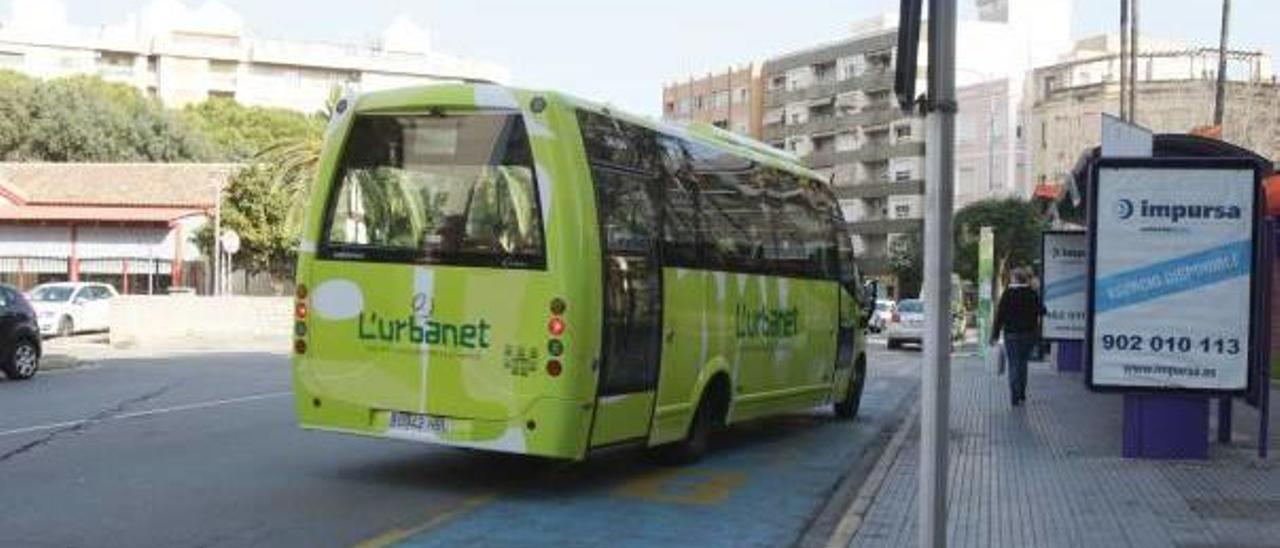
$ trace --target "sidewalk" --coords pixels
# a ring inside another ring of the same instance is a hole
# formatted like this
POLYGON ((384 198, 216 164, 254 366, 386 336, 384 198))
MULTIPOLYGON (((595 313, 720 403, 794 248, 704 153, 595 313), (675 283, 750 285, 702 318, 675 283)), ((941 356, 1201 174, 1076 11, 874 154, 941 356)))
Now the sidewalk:
MULTIPOLYGON (((1128 460, 1121 457, 1122 396, 1088 393, 1079 374, 1058 374, 1043 364, 1032 364, 1026 406, 1010 409, 1006 378, 992 376, 976 357, 957 358, 953 364, 948 536, 951 547, 1019 546, 1280 546, 1280 455, 1273 436, 1271 460, 1260 463, 1256 457, 1256 411, 1237 402, 1235 447, 1212 446, 1210 461, 1192 462, 1128 460)), ((918 422, 897 456, 850 545, 854 546, 916 546, 918 422)), ((1273 387, 1272 401, 1280 401, 1280 395, 1273 387)))

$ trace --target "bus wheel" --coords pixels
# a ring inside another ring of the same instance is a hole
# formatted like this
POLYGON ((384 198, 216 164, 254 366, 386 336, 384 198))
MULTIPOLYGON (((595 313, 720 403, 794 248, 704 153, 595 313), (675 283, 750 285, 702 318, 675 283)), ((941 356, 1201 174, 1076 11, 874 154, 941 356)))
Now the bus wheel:
POLYGON ((655 448, 654 455, 660 463, 674 465, 691 464, 701 459, 705 454, 710 444, 710 436, 713 431, 723 425, 728 408, 728 383, 722 377, 710 383, 700 401, 685 438, 680 441, 655 448))
POLYGON ((836 416, 841 419, 851 419, 856 417, 860 406, 860 402, 865 384, 866 371, 865 358, 860 356, 850 375, 849 386, 845 396, 841 401, 835 402, 834 409, 836 416))

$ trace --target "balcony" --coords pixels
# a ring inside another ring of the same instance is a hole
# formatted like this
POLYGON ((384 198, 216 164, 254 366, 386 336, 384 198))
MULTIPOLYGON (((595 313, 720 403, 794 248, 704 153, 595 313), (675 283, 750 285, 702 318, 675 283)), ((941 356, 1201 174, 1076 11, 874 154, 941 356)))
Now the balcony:
POLYGON ((849 185, 836 185, 831 188, 839 199, 855 199, 878 198, 897 195, 922 195, 924 191, 923 180, 909 180, 900 182, 880 182, 882 181, 860 183, 849 185))
POLYGON ((856 220, 846 223, 851 233, 858 234, 883 234, 920 232, 923 227, 923 219, 918 218, 906 219, 895 219, 882 218, 869 220, 856 220))
POLYGON ((886 125, 903 118, 907 116, 885 101, 884 103, 867 105, 861 111, 852 114, 816 117, 800 124, 773 123, 764 125, 764 141, 779 140, 789 136, 837 132, 842 130, 865 126, 875 126, 886 125))
MULTIPOLYGON (((846 151, 831 151, 811 154, 803 158, 810 168, 824 168, 839 164, 847 164, 859 162, 870 163, 886 161, 891 158, 924 156, 924 143, 908 142, 894 145, 883 143, 865 144, 856 150, 846 151)), ((769 139, 767 132, 765 139, 769 139)))
POLYGON ((873 92, 881 90, 892 90, 894 76, 892 71, 875 71, 869 70, 862 75, 854 78, 842 80, 831 79, 817 82, 803 88, 794 90, 781 90, 777 89, 767 90, 765 94, 765 108, 771 108, 782 106, 791 103, 807 101, 837 95, 841 93, 858 90, 873 92))
POLYGON ((863 275, 874 276, 884 276, 893 274, 889 259, 887 256, 879 254, 868 254, 855 257, 855 259, 860 271, 863 275))

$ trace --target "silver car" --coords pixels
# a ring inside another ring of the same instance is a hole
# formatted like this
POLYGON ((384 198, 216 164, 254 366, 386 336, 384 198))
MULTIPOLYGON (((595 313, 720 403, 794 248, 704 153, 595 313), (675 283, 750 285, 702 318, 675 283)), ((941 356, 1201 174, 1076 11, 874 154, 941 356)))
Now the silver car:
POLYGON ((921 344, 925 320, 924 311, 924 302, 918 299, 907 299, 899 302, 891 314, 886 329, 887 346, 891 349, 899 348, 905 343, 910 343, 921 344))

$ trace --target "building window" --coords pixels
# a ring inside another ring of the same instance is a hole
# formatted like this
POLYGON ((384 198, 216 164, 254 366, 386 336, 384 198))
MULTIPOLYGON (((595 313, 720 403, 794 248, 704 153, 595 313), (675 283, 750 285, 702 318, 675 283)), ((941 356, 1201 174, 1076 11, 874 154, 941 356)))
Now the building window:
POLYGON ((787 82, 786 75, 780 75, 772 78, 770 85, 771 89, 778 90, 785 89, 787 82))
POLYGON ((748 102, 748 89, 745 87, 741 87, 736 90, 737 98, 736 102, 740 104, 744 104, 748 102))
POLYGON ((901 219, 910 217, 910 206, 905 204, 900 204, 895 206, 894 210, 895 218, 901 219))
POLYGON ((895 127, 895 136, 898 141, 903 141, 910 140, 912 136, 912 127, 909 125, 901 125, 895 127))
POLYGON ((666 102, 664 106, 664 111, 669 115, 675 112, 675 102, 666 102))
POLYGON ((898 170, 894 172, 894 182, 903 182, 911 180, 911 174, 910 170, 898 170))

